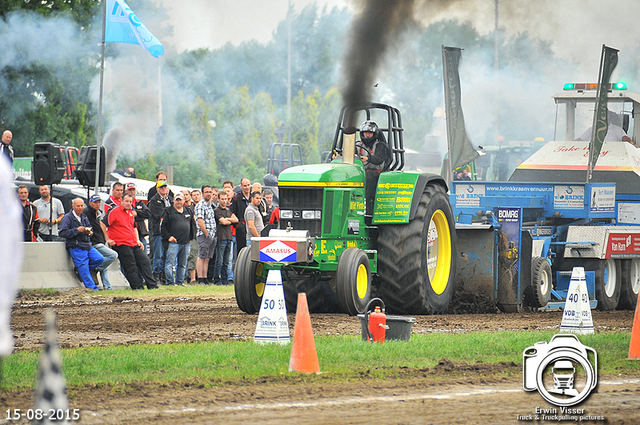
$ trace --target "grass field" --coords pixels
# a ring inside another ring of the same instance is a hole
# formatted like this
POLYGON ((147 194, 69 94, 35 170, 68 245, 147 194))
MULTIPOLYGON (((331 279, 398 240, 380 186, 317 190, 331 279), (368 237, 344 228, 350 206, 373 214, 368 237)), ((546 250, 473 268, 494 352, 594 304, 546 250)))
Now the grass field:
MULTIPOLYGON (((113 387, 136 382, 166 383, 171 382, 196 382, 204 386, 230 383, 253 382, 260 379, 279 380, 290 376, 288 368, 291 345, 260 345, 247 340, 216 342, 154 345, 114 346, 63 350, 64 371, 69 386, 94 385, 106 384, 113 387)), ((466 334, 438 334, 412 335, 410 342, 389 341, 383 344, 367 344, 352 336, 328 336, 316 338, 316 346, 322 372, 321 377, 310 376, 304 379, 351 379, 366 375, 381 379, 392 378, 433 367, 443 358, 455 363, 486 364, 513 363, 521 367, 523 349, 540 341, 549 341, 556 332, 550 331, 477 332, 466 334)), ((609 375, 640 375, 640 362, 627 360, 630 332, 606 332, 579 337, 582 343, 595 349, 598 354, 599 373, 609 375)), ((8 388, 34 388, 39 352, 23 351, 10 356, 3 361, 3 387, 8 388)), ((510 367, 496 373, 506 375, 521 374, 521 369, 510 367)))

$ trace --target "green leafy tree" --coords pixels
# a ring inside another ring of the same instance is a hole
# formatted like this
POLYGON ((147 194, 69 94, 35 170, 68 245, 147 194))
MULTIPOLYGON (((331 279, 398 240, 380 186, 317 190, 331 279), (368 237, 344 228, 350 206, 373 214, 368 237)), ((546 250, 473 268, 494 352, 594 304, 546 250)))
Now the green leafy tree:
POLYGON ((23 10, 32 11, 45 16, 60 15, 68 15, 81 26, 88 27, 92 24, 96 15, 100 10, 101 0, 40 0, 36 1, 24 0, 0 0, 0 17, 5 18, 9 14, 17 10, 23 10))
POLYGON ((13 143, 17 156, 32 156, 33 143, 39 141, 52 141, 79 147, 95 139, 94 127, 88 124, 94 118, 94 111, 90 108, 89 85, 96 73, 95 62, 96 47, 91 43, 89 27, 99 9, 99 2, 88 0, 56 1, 50 0, 34 2, 30 1, 0 0, 0 37, 3 41, 3 55, 4 61, 0 61, 0 126, 12 130, 14 134, 13 143))
POLYGON ((318 113, 318 148, 321 154, 330 150, 332 146, 333 140, 335 133, 339 112, 342 105, 341 95, 337 89, 333 88, 326 93, 319 104, 318 113))
POLYGON ((181 128, 185 138, 184 143, 176 143, 170 152, 173 162, 169 157, 165 163, 174 165, 174 181, 178 184, 195 187, 204 184, 211 184, 219 178, 218 171, 215 145, 213 136, 214 132, 211 107, 199 96, 190 108, 182 108, 177 117, 176 124, 181 128))
POLYGON ((214 107, 214 113, 216 124, 214 135, 217 157, 218 169, 222 176, 237 182, 243 177, 248 177, 253 180, 259 177, 263 169, 259 133, 255 126, 254 105, 247 85, 231 91, 214 107))
POLYGON ((318 150, 318 104, 320 100, 320 92, 317 90, 305 97, 301 90, 298 94, 292 101, 292 114, 291 123, 292 143, 296 143, 300 145, 302 149, 303 159, 304 163, 319 163, 320 157, 318 150))

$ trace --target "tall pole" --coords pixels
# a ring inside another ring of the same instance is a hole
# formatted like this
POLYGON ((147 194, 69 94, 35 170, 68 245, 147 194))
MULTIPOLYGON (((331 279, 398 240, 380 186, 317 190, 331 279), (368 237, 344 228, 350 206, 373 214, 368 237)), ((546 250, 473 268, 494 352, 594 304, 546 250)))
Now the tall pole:
POLYGON ((100 172, 102 136, 102 121, 103 99, 104 74, 105 62, 105 45, 106 23, 107 0, 102 0, 103 12, 102 27, 101 50, 100 84, 99 85, 99 105, 98 118, 97 141, 96 163, 95 182, 95 188, 94 186, 95 193, 98 193, 98 189, 100 178, 100 172))
POLYGON ((288 138, 288 142, 291 143, 291 96, 292 98, 291 87, 292 82, 291 79, 292 53, 291 40, 292 36, 291 25, 292 16, 291 9, 291 0, 289 0, 288 3, 287 32, 288 30, 287 45, 287 116, 288 138))
MULTIPOLYGON (((494 71, 496 74, 499 70, 499 6, 499 0, 495 0, 495 15, 494 38, 494 71)), ((498 116, 495 122, 494 133, 494 141, 499 144, 502 144, 499 142, 500 134, 500 111, 498 111, 498 116)))
POLYGON ((158 102, 159 126, 160 128, 163 124, 163 115, 162 94, 162 81, 161 64, 161 60, 159 57, 158 66, 158 102))

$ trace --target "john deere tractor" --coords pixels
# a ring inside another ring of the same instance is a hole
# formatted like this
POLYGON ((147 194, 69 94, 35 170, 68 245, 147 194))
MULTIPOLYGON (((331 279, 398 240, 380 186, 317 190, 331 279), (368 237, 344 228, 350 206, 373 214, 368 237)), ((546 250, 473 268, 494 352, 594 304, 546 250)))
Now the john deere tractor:
POLYGON ((273 229, 267 237, 253 238, 250 246, 241 250, 236 261, 235 292, 239 308, 250 315, 259 311, 268 270, 280 268, 288 310, 295 309, 298 292, 305 292, 311 312, 340 311, 353 315, 363 312, 373 293, 382 298, 390 312, 414 314, 433 314, 445 311, 451 301, 455 271, 455 243, 454 222, 445 182, 440 175, 401 170, 404 164, 403 132, 400 111, 388 105, 374 103, 356 107, 344 107, 341 111, 332 146, 333 157, 328 163, 297 166, 286 169, 279 175, 280 210, 279 229, 273 229), (381 172, 377 186, 372 211, 366 211, 365 186, 365 171, 362 162, 354 152, 358 132, 352 125, 366 120, 375 120, 386 139, 393 158, 387 170, 381 172))

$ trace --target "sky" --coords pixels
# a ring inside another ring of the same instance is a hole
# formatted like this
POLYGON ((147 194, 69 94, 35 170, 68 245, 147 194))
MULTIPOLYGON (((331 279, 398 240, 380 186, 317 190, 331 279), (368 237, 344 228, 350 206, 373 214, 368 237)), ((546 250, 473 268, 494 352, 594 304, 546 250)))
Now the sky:
MULTIPOLYGON (((640 2, 636 0, 508 0, 499 0, 499 24, 509 37, 525 32, 537 38, 551 42, 551 48, 557 55, 571 59, 590 70, 598 67, 600 46, 604 44, 620 49, 629 49, 638 45, 639 28, 636 21, 640 13, 640 2)), ((320 7, 348 7, 353 12, 364 0, 152 0, 167 9, 169 18, 163 25, 173 25, 173 36, 162 41, 174 46, 178 52, 203 48, 216 49, 229 42, 235 45, 245 41, 254 40, 264 44, 270 40, 278 24, 286 18, 289 1, 293 6, 296 13, 315 1, 320 7)), ((417 18, 425 24, 444 19, 469 20, 482 35, 492 32, 495 24, 495 0, 415 0, 417 18)))
POLYGON ((329 9, 336 7, 342 8, 348 6, 348 0, 191 0, 155 0, 166 8, 170 16, 170 23, 173 27, 174 36, 164 42, 172 43, 178 52, 203 48, 216 49, 228 43, 236 45, 249 40, 256 40, 261 43, 267 43, 272 37, 273 33, 281 21, 286 19, 289 1, 294 8, 294 12, 298 13, 308 5, 316 2, 320 8, 325 6, 329 9))

